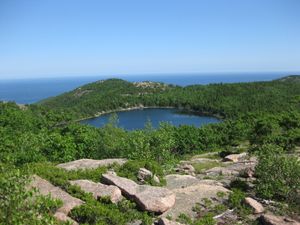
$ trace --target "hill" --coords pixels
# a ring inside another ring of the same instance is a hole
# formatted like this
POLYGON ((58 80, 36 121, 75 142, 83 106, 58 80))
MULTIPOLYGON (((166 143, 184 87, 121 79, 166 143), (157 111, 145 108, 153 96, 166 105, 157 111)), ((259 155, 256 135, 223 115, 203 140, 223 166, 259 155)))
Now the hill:
POLYGON ((47 108, 72 113, 76 119, 97 116, 101 112, 117 110, 122 108, 141 107, 145 106, 150 107, 154 106, 159 107, 171 106, 183 109, 196 111, 203 114, 215 115, 221 117, 228 117, 232 118, 244 113, 255 112, 279 112, 288 109, 299 109, 300 83, 294 81, 299 80, 299 76, 290 76, 268 82, 257 82, 226 84, 193 85, 185 87, 176 86, 153 82, 145 82, 133 83, 118 79, 112 79, 104 80, 88 84, 53 98, 46 99, 37 104, 47 108))
POLYGON ((290 76, 286 76, 278 79, 275 81, 286 82, 300 82, 300 75, 288 75, 290 76))

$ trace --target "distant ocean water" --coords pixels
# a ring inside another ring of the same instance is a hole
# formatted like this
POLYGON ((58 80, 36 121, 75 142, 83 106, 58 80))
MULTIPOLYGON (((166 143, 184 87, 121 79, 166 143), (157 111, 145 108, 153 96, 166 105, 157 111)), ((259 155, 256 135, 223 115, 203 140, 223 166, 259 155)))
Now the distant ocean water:
POLYGON ((60 78, 55 78, 8 80, 0 80, 0 101, 14 101, 18 103, 27 104, 34 103, 46 98, 64 93, 82 85, 102 79, 115 78, 119 78, 130 81, 155 81, 184 86, 195 84, 224 83, 250 82, 255 81, 268 81, 288 75, 290 73, 278 72, 267 73, 219 73, 211 74, 213 73, 205 74, 183 74, 139 75, 103 76, 76 77, 60 78))

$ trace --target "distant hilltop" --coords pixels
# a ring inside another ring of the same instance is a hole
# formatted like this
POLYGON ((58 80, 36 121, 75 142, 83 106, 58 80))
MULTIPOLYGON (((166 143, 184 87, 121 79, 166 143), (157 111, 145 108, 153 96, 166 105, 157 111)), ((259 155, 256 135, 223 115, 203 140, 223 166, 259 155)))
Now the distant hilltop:
POLYGON ((290 76, 286 76, 275 80, 275 81, 290 82, 300 82, 300 75, 288 75, 290 76))

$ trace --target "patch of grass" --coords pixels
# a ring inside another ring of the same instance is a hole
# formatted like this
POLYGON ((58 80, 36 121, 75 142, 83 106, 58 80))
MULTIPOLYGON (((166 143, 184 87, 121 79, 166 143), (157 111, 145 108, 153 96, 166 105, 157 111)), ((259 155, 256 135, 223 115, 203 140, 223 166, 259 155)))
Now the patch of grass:
POLYGON ((195 167, 195 172, 198 174, 206 170, 216 167, 218 167, 222 166, 222 163, 221 162, 209 161, 208 162, 196 163, 193 164, 194 169, 195 167))

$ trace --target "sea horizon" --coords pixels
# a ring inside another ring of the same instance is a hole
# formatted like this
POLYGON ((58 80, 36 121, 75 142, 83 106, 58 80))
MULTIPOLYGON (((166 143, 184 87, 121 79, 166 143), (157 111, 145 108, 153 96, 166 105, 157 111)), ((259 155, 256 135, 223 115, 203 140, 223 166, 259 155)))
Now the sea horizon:
POLYGON ((76 88, 83 85, 100 80, 115 78, 126 80, 130 82, 137 82, 146 81, 161 82, 174 85, 185 86, 197 84, 205 85, 215 83, 233 83, 246 82, 265 81, 269 81, 290 75, 300 74, 296 72, 221 72, 211 73, 162 73, 135 75, 137 74, 109 75, 74 76, 62 77, 51 77, 8 79, 0 79, 0 101, 13 101, 22 104, 30 104, 35 103, 46 98, 53 97, 76 88))

